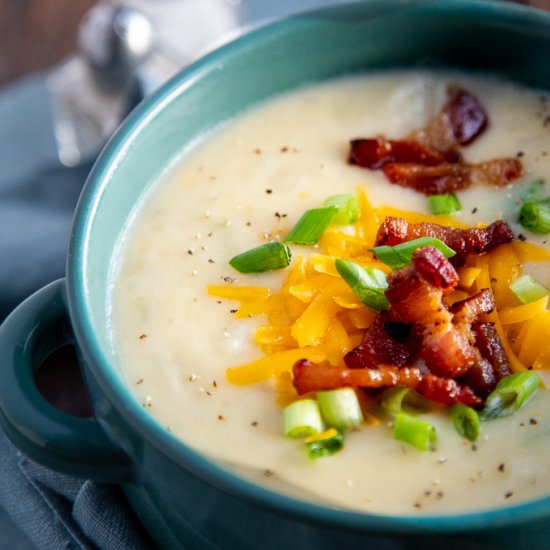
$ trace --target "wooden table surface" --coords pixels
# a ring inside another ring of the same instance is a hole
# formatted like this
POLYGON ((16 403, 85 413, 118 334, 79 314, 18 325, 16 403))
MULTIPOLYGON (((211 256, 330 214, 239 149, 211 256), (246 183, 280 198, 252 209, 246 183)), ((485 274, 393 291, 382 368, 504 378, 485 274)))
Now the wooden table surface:
POLYGON ((75 49, 77 26, 83 16, 98 0, 0 0, 0 86, 26 73, 47 68, 59 61, 75 49))

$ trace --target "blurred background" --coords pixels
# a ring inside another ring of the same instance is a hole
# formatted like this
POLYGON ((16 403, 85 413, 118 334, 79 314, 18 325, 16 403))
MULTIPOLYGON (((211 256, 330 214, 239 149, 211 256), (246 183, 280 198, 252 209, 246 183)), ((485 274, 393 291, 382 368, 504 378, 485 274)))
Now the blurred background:
MULTIPOLYGON (((34 71, 40 71, 51 67, 74 51, 76 47, 78 24, 91 7, 101 0, 0 0, 0 87, 17 78, 34 71)), ((258 15, 269 17, 285 11, 291 11, 292 7, 299 9, 308 4, 320 4, 324 2, 301 2, 297 0, 285 3, 278 0, 265 1, 243 0, 224 0, 218 4, 225 4, 244 18, 251 20, 258 15)), ((188 0, 150 0, 149 4, 156 5, 155 13, 164 9, 168 12, 179 4, 189 4, 188 0)), ((542 8, 550 9, 550 0, 524 0, 520 2, 542 8)))
POLYGON ((50 67, 75 50, 77 28, 84 14, 99 0, 0 0, 0 87, 25 74, 50 67))

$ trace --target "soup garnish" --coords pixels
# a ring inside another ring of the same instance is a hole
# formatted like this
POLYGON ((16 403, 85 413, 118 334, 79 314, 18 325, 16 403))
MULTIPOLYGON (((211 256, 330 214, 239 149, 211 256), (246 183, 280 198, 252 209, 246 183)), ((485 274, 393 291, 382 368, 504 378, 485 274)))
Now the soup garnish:
MULTIPOLYGON (((426 193, 434 218, 402 212, 400 216, 378 216, 362 188, 357 193, 328 197, 321 207, 306 211, 283 240, 284 244, 319 245, 324 254, 312 253, 308 259, 300 257, 291 269, 279 295, 269 295, 253 308, 247 299, 236 313, 242 316, 266 313, 271 324, 257 329, 256 340, 269 355, 248 365, 227 369, 228 380, 241 385, 275 376, 287 436, 304 438, 310 458, 329 456, 343 448, 343 433, 365 422, 363 411, 391 419, 394 438, 426 451, 436 446, 436 428, 402 406, 414 399, 428 409, 444 407, 459 435, 471 441, 477 440, 483 421, 512 414, 530 399, 543 382, 538 372, 529 371, 516 355, 506 329, 530 321, 546 308, 550 292, 530 275, 520 275, 520 253, 524 259, 546 253, 534 245, 521 247, 507 223, 499 219, 486 227, 463 227, 448 216, 462 209, 455 191, 480 182, 500 187, 524 175, 519 158, 502 158, 472 165, 465 162, 460 147, 472 143, 489 126, 487 113, 474 95, 462 89, 450 89, 449 98, 439 114, 405 140, 390 140, 383 137, 352 140, 348 161, 363 168, 383 170, 389 181, 426 193), (436 222, 445 216, 449 225, 436 222), (352 233, 340 226, 354 227, 352 233)), ((289 246, 273 241, 233 258, 230 262, 239 272, 263 271, 268 249, 289 246), (240 261, 251 256, 264 258, 257 262, 240 261)), ((519 218, 529 218, 536 229, 544 227, 544 214, 535 213, 535 204, 546 206, 548 200, 524 202, 519 218)), ((284 254, 288 261, 278 261, 281 254, 275 250, 271 270, 290 265, 290 250, 284 254)), ((221 295, 217 287, 209 287, 210 294, 221 295)))

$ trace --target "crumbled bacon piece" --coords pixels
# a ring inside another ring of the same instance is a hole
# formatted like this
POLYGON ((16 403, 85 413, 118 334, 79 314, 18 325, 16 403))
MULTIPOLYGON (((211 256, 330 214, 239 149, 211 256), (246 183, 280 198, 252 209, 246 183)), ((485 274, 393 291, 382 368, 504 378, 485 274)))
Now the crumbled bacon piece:
POLYGON ((475 346, 479 349, 481 356, 490 362, 495 373, 497 381, 511 374, 511 372, 508 359, 503 347, 499 336, 495 328, 493 323, 476 323, 471 326, 475 336, 475 346))
POLYGON ((488 124, 488 115, 476 96, 461 88, 452 88, 448 90, 449 98, 438 115, 429 121, 425 128, 413 133, 414 139, 439 151, 446 151, 454 148, 459 145, 463 146, 469 144, 485 130, 488 124))
POLYGON ((482 133, 486 128, 488 124, 488 117, 486 112, 476 96, 465 90, 458 88, 450 89, 450 97, 443 109, 443 113, 447 116, 450 122, 454 136, 460 145, 466 145, 470 143, 482 133))
POLYGON ((403 385, 416 390, 430 400, 447 405, 451 405, 459 402, 473 406, 481 406, 482 402, 469 387, 462 386, 454 380, 444 379, 431 375, 422 373, 417 367, 404 367, 400 368, 389 365, 381 365, 375 369, 353 369, 342 367, 336 367, 325 363, 315 364, 305 360, 298 360, 293 367, 293 382, 298 394, 302 395, 312 392, 329 390, 344 387, 351 387, 357 389, 376 389, 403 385))
POLYGON ((483 289, 475 294, 463 300, 457 302, 451 307, 451 311, 454 315, 453 322, 456 324, 461 323, 465 323, 470 325, 477 321, 481 315, 491 313, 495 306, 495 301, 490 289, 483 289))
POLYGON ((475 164, 468 165, 470 170, 469 174, 469 178, 472 184, 480 184, 498 187, 501 187, 513 181, 520 179, 523 175, 523 166, 521 161, 517 158, 501 158, 475 164))
POLYGON ((485 398, 495 388, 498 381, 494 370, 490 362, 480 355, 479 356, 475 363, 466 373, 461 379, 461 382, 472 388, 478 396, 485 398))
POLYGON ((368 169, 382 169, 390 182, 427 194, 441 194, 467 188, 472 184, 481 184, 501 187, 520 178, 523 174, 522 162, 516 157, 496 159, 474 164, 465 163, 457 147, 468 145, 484 131, 488 123, 487 114, 477 98, 466 90, 456 88, 449 90, 449 98, 439 114, 429 121, 425 128, 414 131, 406 140, 391 140, 383 137, 364 139, 355 139, 350 142, 349 163, 368 169))
POLYGON ((375 244, 392 246, 422 237, 436 237, 456 252, 456 256, 450 259, 453 265, 463 265, 470 254, 480 254, 489 251, 498 245, 511 242, 514 237, 513 232, 506 222, 499 220, 494 222, 484 229, 476 228, 461 229, 429 223, 412 224, 401 218, 387 217, 378 230, 375 244))
POLYGON ((345 355, 344 360, 348 368, 374 368, 383 363, 391 364, 399 367, 410 363, 417 353, 420 342, 419 336, 416 331, 412 329, 412 325, 393 321, 390 312, 381 312, 365 332, 362 343, 345 355))
POLYGON ((444 290, 453 289, 456 285, 459 278, 457 272, 450 263, 438 249, 429 246, 418 249, 414 254, 412 259, 414 268, 428 283, 437 288, 444 290))
POLYGON ((464 164, 454 164, 446 163, 433 166, 425 166, 421 164, 390 163, 383 166, 383 171, 388 180, 392 183, 416 190, 429 195, 446 193, 467 188, 469 185, 469 167, 464 164))
POLYGON ((431 373, 447 378, 456 378, 466 373, 475 365, 478 355, 471 338, 471 331, 469 327, 455 325, 451 323, 443 327, 435 325, 427 326, 424 331, 421 356, 431 373))
POLYGON ((383 166, 384 173, 390 182, 430 195, 447 193, 467 188, 472 184, 480 184, 501 187, 523 176, 523 169, 521 161, 515 158, 500 158, 477 164, 457 163, 443 163, 436 165, 429 165, 406 163, 388 163, 383 166))
POLYGON ((424 326, 430 325, 441 326, 449 325, 452 320, 452 316, 443 303, 443 291, 452 288, 458 280, 456 272, 445 258, 441 252, 433 247, 427 247, 415 251, 412 262, 403 268, 392 272, 387 279, 389 285, 385 293, 392 308, 404 322, 414 323, 424 326), (454 282, 449 285, 435 286, 434 281, 448 281, 449 276, 454 282), (450 276, 442 272, 438 278, 435 273, 438 268, 444 271, 448 271, 450 276), (424 273, 429 273, 427 278, 424 273), (419 270, 418 265, 422 266, 419 270))

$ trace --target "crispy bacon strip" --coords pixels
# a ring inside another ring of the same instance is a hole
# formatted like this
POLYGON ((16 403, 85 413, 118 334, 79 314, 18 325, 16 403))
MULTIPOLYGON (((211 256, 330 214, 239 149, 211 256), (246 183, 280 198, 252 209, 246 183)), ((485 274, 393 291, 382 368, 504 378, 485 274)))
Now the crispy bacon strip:
POLYGON ((516 158, 500 158, 477 164, 457 163, 444 163, 436 165, 430 165, 406 163, 386 163, 382 168, 388 180, 392 183, 427 194, 442 194, 467 188, 472 184, 480 184, 498 187, 502 187, 513 181, 522 177, 523 169, 521 161, 516 158))
POLYGON ((301 395, 311 392, 327 390, 347 386, 355 388, 367 388, 372 389, 402 385, 414 387, 421 381, 422 375, 420 369, 413 367, 406 367, 400 368, 388 365, 382 365, 374 369, 355 369, 333 366, 326 363, 315 364, 305 360, 298 360, 293 367, 293 382, 297 392, 301 395))
POLYGON ((344 360, 348 368, 374 368, 383 363, 390 364, 400 367, 410 363, 417 354, 420 343, 419 335, 410 324, 393 321, 390 312, 381 312, 366 330, 361 344, 346 354, 344 360))
POLYGON ((374 389, 404 385, 416 390, 430 400, 447 405, 461 402, 473 406, 481 406, 482 402, 471 389, 460 385, 456 381, 442 379, 432 375, 425 375, 418 368, 410 367, 399 368, 391 365, 381 365, 376 369, 353 369, 332 366, 325 363, 321 364, 314 364, 306 360, 298 360, 293 367, 293 382, 298 394, 303 395, 311 392, 335 389, 342 387, 351 387, 357 389, 374 389))
POLYGON ((419 164, 425 166, 433 166, 450 162, 458 162, 461 158, 460 153, 444 154, 418 142, 403 140, 391 140, 381 137, 369 139, 355 139, 350 142, 350 149, 348 159, 350 164, 374 170, 380 169, 389 163, 406 163, 419 164))
POLYGON ((462 403, 475 408, 480 408, 483 404, 483 400, 475 394, 470 387, 461 385, 455 380, 437 377, 432 375, 425 375, 415 389, 429 400, 449 406, 458 403, 462 403))
POLYGON ((454 87, 448 90, 449 97, 439 114, 429 121, 426 127, 413 133, 411 137, 416 141, 440 151, 447 151, 457 147, 469 144, 477 138, 486 128, 488 124, 488 115, 476 96, 463 89, 454 87))
POLYGON ((511 242, 514 238, 513 232, 506 222, 499 220, 493 223, 484 229, 476 228, 459 229, 430 223, 411 224, 404 219, 393 217, 387 217, 378 230, 375 244, 392 246, 421 237, 435 237, 442 241, 456 252, 456 256, 450 259, 451 263, 456 266, 463 265, 470 254, 479 254, 489 251, 498 245, 511 242))

